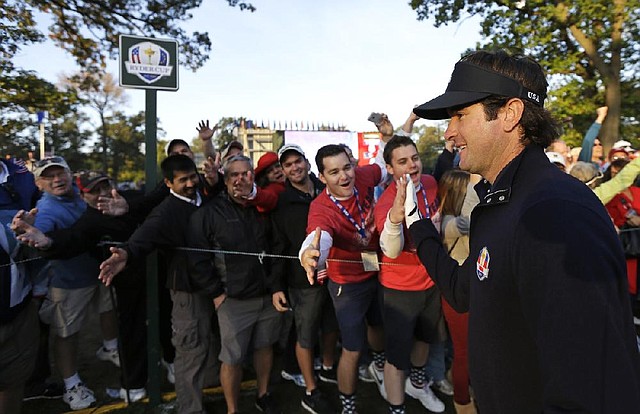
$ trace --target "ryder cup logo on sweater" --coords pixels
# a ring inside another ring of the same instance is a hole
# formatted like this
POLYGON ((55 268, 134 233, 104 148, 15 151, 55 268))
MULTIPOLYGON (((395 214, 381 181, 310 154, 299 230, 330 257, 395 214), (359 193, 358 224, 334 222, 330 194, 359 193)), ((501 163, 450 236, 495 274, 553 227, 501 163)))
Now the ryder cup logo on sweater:
POLYGON ((169 66, 169 53, 163 48, 156 44, 149 42, 142 42, 136 44, 129 48, 128 55, 129 61, 124 62, 128 73, 136 75, 145 82, 149 84, 155 82, 165 76, 170 76, 174 66, 169 66))
POLYGON ((490 255, 487 247, 483 247, 478 257, 476 265, 476 272, 478 277, 481 282, 488 277, 489 271, 490 255))

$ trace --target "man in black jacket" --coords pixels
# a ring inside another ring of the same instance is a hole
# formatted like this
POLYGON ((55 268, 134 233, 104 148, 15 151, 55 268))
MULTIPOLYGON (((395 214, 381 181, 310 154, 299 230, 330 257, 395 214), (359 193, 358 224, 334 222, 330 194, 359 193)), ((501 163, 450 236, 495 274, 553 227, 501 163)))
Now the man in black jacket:
MULTIPOLYGON (((319 328, 323 333, 323 368, 320 373, 320 380, 337 383, 334 365, 334 354, 338 333, 338 326, 332 302, 325 284, 309 285, 306 273, 297 260, 276 259, 273 266, 274 282, 273 305, 280 313, 292 309, 297 336, 296 349, 296 356, 306 384, 306 392, 302 400, 302 405, 307 411, 322 414, 335 411, 317 387, 313 368, 314 356, 313 350, 317 342, 319 328), (287 303, 285 291, 288 289, 290 304, 287 303)), ((276 242, 274 246, 275 252, 282 255, 296 256, 306 236, 307 217, 310 203, 326 186, 309 171, 309 164, 302 149, 294 144, 286 144, 278 151, 279 159, 286 177, 285 190, 279 196, 277 208, 271 212, 276 242)))
POLYGON ((191 215, 197 210, 203 200, 197 189, 199 180, 195 165, 187 155, 171 155, 163 161, 161 165, 165 183, 171 193, 149 215, 145 221, 129 239, 124 248, 112 248, 112 256, 101 265, 100 277, 107 285, 123 269, 128 260, 142 258, 155 249, 163 249, 168 263, 167 286, 170 290, 173 302, 172 315, 173 336, 172 341, 176 348, 175 369, 175 385, 179 413, 205 413, 202 398, 202 391, 207 373, 214 370, 215 362, 211 349, 213 339, 211 322, 213 311, 209 297, 211 281, 208 274, 202 278, 187 271, 187 253, 173 248, 186 246, 186 229, 191 215))
POLYGON ((221 336, 221 350, 219 358, 222 363, 220 376, 229 414, 237 412, 243 361, 247 354, 249 346, 253 344, 254 367, 256 371, 258 390, 256 405, 260 410, 269 413, 280 413, 268 391, 269 378, 273 359, 272 345, 277 341, 282 317, 272 306, 268 262, 262 255, 267 251, 270 240, 269 219, 260 214, 255 207, 249 205, 246 197, 253 189, 254 179, 253 168, 250 159, 241 155, 235 155, 224 162, 224 180, 227 190, 198 210, 191 218, 187 231, 190 247, 217 250, 215 254, 208 252, 193 252, 189 254, 190 269, 194 279, 201 281, 199 285, 207 294, 209 307, 213 303, 217 313, 221 336), (229 254, 221 252, 240 252, 246 254, 229 254))
POLYGON ((460 168, 485 177, 476 187, 480 200, 471 217, 469 258, 460 268, 442 247, 439 235, 429 219, 417 221, 410 213, 412 205, 405 209, 406 219, 421 260, 449 303, 458 311, 469 311, 469 370, 479 409, 488 413, 549 413, 570 412, 615 413, 637 412, 640 402, 640 363, 629 303, 624 255, 611 221, 602 205, 588 188, 549 163, 543 150, 558 135, 555 121, 543 107, 547 85, 543 71, 535 61, 522 56, 511 56, 504 52, 478 52, 470 54, 457 63, 445 93, 413 110, 427 120, 451 118, 445 135, 460 151, 460 168))

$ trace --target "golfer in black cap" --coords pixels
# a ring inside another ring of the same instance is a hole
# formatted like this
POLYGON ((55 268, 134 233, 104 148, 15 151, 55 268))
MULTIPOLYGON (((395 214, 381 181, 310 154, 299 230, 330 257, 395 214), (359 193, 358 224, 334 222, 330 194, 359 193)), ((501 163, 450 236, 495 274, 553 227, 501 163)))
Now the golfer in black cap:
MULTIPOLYGON (((429 119, 451 118, 444 138, 453 141, 460 154, 460 168, 485 177, 476 187, 481 200, 471 216, 470 255, 462 267, 443 250, 439 235, 429 220, 419 220, 411 215, 412 199, 407 200, 406 219, 422 262, 450 304, 460 312, 469 311, 469 369, 479 411, 483 413, 627 413, 640 411, 640 361, 629 300, 624 255, 610 218, 591 190, 550 163, 542 150, 558 136, 556 124, 543 106, 547 85, 543 71, 536 62, 526 57, 479 51, 470 54, 457 63, 445 94, 415 108, 416 115, 429 119)), ((397 202, 401 203, 405 192, 399 190, 397 202)))

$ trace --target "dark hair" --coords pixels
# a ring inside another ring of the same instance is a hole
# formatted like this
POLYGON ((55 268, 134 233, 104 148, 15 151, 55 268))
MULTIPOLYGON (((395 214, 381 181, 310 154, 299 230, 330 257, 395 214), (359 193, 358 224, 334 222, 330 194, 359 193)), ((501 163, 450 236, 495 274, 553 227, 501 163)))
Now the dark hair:
POLYGON ((331 144, 323 146, 319 149, 315 157, 316 165, 320 174, 324 173, 324 167, 323 160, 328 157, 335 156, 341 154, 345 154, 348 160, 350 160, 348 153, 346 151, 344 146, 337 144, 331 144))
POLYGON ((196 166, 192 159, 186 155, 180 154, 176 154, 168 157, 162 161, 161 166, 162 173, 164 178, 172 182, 177 171, 184 172, 189 172, 196 171, 196 166))
POLYGON ((392 152, 396 149, 403 146, 413 146, 417 149, 415 142, 410 138, 406 136, 397 135, 393 135, 391 139, 387 142, 383 152, 383 157, 386 164, 391 165, 392 157, 392 152))
POLYGON ((190 147, 189 144, 185 141, 181 139, 174 139, 169 142, 169 143, 167 147, 167 155, 171 155, 172 150, 175 146, 179 145, 186 146, 190 151, 190 147))
MULTIPOLYGON (((492 70, 515 79, 525 87, 545 98, 548 85, 542 68, 537 62, 530 58, 519 54, 511 55, 501 50, 496 52, 477 51, 465 56, 461 60, 492 70)), ((526 145, 531 142, 544 148, 560 136, 560 125, 547 110, 523 98, 524 110, 519 124, 522 129, 521 141, 526 145)), ((479 102, 484 106, 485 117, 487 121, 496 119, 498 112, 507 102, 511 97, 492 95, 479 102)))

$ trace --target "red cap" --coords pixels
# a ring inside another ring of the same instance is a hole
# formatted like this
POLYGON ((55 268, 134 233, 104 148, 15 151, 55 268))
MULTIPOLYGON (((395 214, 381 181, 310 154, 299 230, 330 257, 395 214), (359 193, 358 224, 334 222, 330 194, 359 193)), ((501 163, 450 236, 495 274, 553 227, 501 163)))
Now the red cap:
POLYGON ((264 171, 265 171, 271 166, 279 162, 277 154, 274 152, 268 152, 259 158, 257 165, 255 169, 255 175, 257 176, 264 171))
POLYGON ((624 148, 612 148, 609 152, 607 157, 610 162, 615 160, 612 159, 615 153, 624 153, 624 156, 620 156, 616 157, 616 159, 620 158, 624 158, 629 159, 629 152, 624 148))

